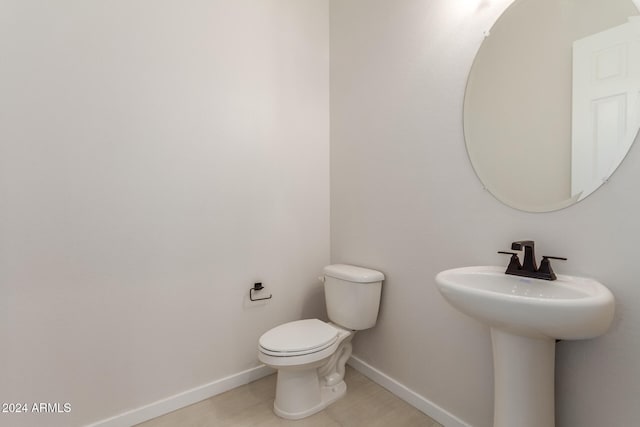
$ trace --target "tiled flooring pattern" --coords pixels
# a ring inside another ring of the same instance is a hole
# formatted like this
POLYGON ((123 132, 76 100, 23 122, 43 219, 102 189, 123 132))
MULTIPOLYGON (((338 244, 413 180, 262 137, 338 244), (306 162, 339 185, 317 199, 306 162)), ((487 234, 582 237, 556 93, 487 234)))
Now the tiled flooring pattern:
POLYGON ((136 427, 326 427, 443 427, 421 412, 406 403, 348 366, 345 379, 348 388, 346 396, 331 405, 323 411, 301 420, 294 421, 281 419, 273 413, 272 408, 275 392, 275 374, 141 424, 136 427))

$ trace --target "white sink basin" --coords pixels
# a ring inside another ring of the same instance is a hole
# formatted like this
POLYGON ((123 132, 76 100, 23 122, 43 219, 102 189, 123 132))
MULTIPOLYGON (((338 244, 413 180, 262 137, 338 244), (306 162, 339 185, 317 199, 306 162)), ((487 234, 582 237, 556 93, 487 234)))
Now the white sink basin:
POLYGON ((504 274, 505 267, 485 266, 477 266, 452 269, 441 272, 435 278, 441 293, 453 307, 493 328, 523 336, 569 340, 592 338, 602 334, 608 329, 614 314, 614 297, 604 285, 593 279, 563 275, 558 275, 556 281, 549 281, 504 274))

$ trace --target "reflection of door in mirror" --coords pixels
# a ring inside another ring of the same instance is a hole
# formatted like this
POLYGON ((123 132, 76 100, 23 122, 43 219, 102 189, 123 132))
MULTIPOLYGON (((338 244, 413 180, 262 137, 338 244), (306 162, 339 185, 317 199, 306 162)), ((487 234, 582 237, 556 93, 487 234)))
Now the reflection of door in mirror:
POLYGON ((637 17, 631 17, 627 23, 586 37, 573 42, 573 86, 571 176, 571 186, 572 196, 580 200, 596 190, 614 171, 626 155, 637 134, 640 121, 640 22, 637 17))

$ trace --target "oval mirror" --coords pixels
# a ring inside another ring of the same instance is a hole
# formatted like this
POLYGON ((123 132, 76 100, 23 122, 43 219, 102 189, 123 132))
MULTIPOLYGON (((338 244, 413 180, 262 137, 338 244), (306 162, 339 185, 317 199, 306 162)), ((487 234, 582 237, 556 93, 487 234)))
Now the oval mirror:
POLYGON ((468 154, 476 173, 487 189, 502 202, 517 209, 533 212, 551 211, 568 206, 585 198, 606 181, 622 161, 636 137, 640 122, 640 19, 637 8, 631 0, 516 0, 506 10, 490 30, 477 53, 468 79, 464 104, 464 130, 468 154))

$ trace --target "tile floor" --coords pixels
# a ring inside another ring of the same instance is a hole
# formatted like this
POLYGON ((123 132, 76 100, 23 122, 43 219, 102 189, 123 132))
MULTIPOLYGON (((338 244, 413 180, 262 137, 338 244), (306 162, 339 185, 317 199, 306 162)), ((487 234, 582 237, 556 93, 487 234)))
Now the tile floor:
POLYGON ((281 419, 273 413, 272 406, 275 393, 275 374, 141 424, 136 427, 271 427, 280 426, 300 427, 442 427, 441 425, 348 366, 345 378, 348 388, 347 395, 324 410, 305 419, 294 421, 281 419))

